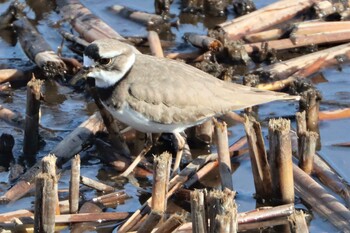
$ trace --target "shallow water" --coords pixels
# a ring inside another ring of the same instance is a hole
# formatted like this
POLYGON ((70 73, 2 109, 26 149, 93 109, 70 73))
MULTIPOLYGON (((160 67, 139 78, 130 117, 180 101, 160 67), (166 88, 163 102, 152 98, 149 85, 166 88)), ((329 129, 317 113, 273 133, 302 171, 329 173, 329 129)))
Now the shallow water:
MULTIPOLYGON (((68 134, 92 114, 95 109, 86 103, 87 99, 80 93, 51 81, 46 83, 42 89, 47 101, 42 103, 42 112, 41 125, 54 131, 41 130, 46 144, 37 154, 37 158, 44 156, 68 134)), ((331 146, 332 144, 350 141, 350 119, 320 122, 320 127, 322 148, 319 153, 346 181, 350 182, 350 175, 348 168, 350 164, 349 148, 331 146)), ((152 182, 151 177, 143 178, 136 178, 136 182, 129 182, 115 178, 118 173, 111 168, 104 165, 97 159, 89 157, 83 161, 81 173, 85 176, 100 180, 127 192, 132 197, 124 203, 118 206, 116 211, 134 211, 141 206, 140 199, 144 198, 141 190, 149 190, 152 182)), ((103 19, 123 36, 138 36, 145 37, 147 32, 144 26, 125 19, 110 12, 106 7, 116 4, 124 5, 139 10, 153 12, 153 1, 135 0, 131 1, 123 0, 109 0, 103 1, 85 0, 81 1, 94 13, 103 19)), ((321 90, 324 100, 339 103, 344 106, 350 106, 350 65, 342 65, 342 72, 333 67, 323 72, 327 82, 316 84, 317 88, 321 90)), ((238 161, 238 168, 232 175, 235 189, 238 193, 237 200, 239 212, 255 209, 254 187, 249 159, 246 155, 238 161)), ((54 50, 58 48, 62 41, 61 37, 52 26, 61 18, 53 11, 52 5, 40 5, 34 6, 35 1, 26 1, 33 8, 27 8, 28 17, 37 20, 39 32, 42 32, 54 50)), ((172 29, 173 46, 166 48, 165 52, 176 51, 190 51, 195 49, 183 41, 182 36, 184 32, 191 32, 206 33, 206 28, 213 26, 213 22, 224 21, 226 18, 212 19, 201 17, 194 17, 199 21, 195 23, 192 16, 182 14, 179 29, 172 29)), ((1 30, 0 35, 0 67, 20 68, 31 64, 22 51, 15 38, 1 30)), ((292 103, 283 102, 269 104, 259 107, 260 119, 276 116, 293 115, 297 106, 292 103)), ((25 109, 26 87, 21 87, 10 92, 11 97, 0 97, 0 104, 25 116, 25 109)), ((0 132, 12 134, 15 139, 14 157, 18 160, 22 157, 22 150, 23 132, 0 121, 0 132)), ((0 213, 21 209, 31 209, 34 199, 31 195, 12 204, 0 206, 0 213)), ((316 215, 310 224, 310 232, 336 232, 335 228, 316 215)), ((237 125, 230 128, 232 135, 230 139, 231 144, 245 134, 242 125, 237 125)), ((8 182, 8 172, 1 172, 0 177, 0 196, 11 186, 8 182)), ((59 189, 67 189, 69 184, 69 172, 64 172, 59 183, 59 189)), ((175 1, 172 5, 170 12, 174 14, 179 14, 179 1, 175 1)), ((65 57, 77 57, 65 45, 62 52, 65 57)), ((6 9, 11 1, 0 1, 0 14, 6 9)), ((96 191, 88 191, 83 194, 86 200, 96 196, 96 191)), ((322 104, 321 110, 335 109, 339 106, 322 104)), ((256 1, 257 7, 261 7, 274 1, 261 1, 256 1)), ((94 154, 93 149, 83 154, 83 156, 94 154)), ((228 18, 233 18, 231 8, 228 18)), ((266 136, 266 128, 263 132, 266 136)))

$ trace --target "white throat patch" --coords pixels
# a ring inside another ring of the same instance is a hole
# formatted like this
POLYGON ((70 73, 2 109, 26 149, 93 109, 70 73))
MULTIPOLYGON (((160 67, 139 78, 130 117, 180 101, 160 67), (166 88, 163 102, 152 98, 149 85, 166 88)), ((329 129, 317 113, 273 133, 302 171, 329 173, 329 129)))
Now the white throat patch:
POLYGON ((84 67, 90 67, 95 68, 95 69, 90 70, 92 71, 87 74, 88 77, 95 78, 95 83, 97 87, 103 88, 107 88, 112 86, 116 84, 119 80, 123 78, 126 73, 130 70, 135 61, 135 54, 131 53, 126 63, 124 64, 123 65, 121 70, 104 70, 100 68, 96 68, 96 62, 92 59, 87 56, 83 55, 83 63, 84 67))

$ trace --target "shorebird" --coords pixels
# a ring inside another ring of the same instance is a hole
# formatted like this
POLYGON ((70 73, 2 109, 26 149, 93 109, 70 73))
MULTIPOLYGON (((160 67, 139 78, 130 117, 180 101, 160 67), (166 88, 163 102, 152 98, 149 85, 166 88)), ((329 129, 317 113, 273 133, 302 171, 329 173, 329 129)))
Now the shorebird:
POLYGON ((243 109, 252 106, 278 100, 298 99, 298 97, 282 93, 267 91, 228 82, 222 81, 198 69, 184 63, 164 58, 160 58, 148 55, 135 53, 135 47, 113 39, 101 39, 93 42, 85 49, 83 58, 84 76, 93 78, 101 100, 108 111, 118 120, 141 132, 152 133, 179 133, 187 128, 201 123, 213 117, 222 115, 230 111, 243 109))

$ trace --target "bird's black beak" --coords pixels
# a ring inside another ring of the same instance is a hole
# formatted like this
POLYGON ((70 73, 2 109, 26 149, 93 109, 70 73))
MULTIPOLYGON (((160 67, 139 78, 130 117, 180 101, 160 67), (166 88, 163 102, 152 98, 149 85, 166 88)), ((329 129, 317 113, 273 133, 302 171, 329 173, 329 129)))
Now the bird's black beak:
POLYGON ((84 67, 77 73, 76 73, 70 81, 69 83, 73 86, 79 86, 86 81, 88 77, 88 73, 91 71, 92 67, 84 67))

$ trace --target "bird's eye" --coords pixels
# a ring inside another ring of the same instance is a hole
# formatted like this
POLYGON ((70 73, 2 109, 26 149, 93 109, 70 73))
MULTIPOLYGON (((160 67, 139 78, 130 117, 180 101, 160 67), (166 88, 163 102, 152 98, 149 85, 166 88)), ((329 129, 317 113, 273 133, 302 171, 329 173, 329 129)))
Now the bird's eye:
POLYGON ((98 64, 105 65, 106 65, 110 63, 111 61, 111 59, 109 58, 101 58, 98 62, 100 63, 98 64))

